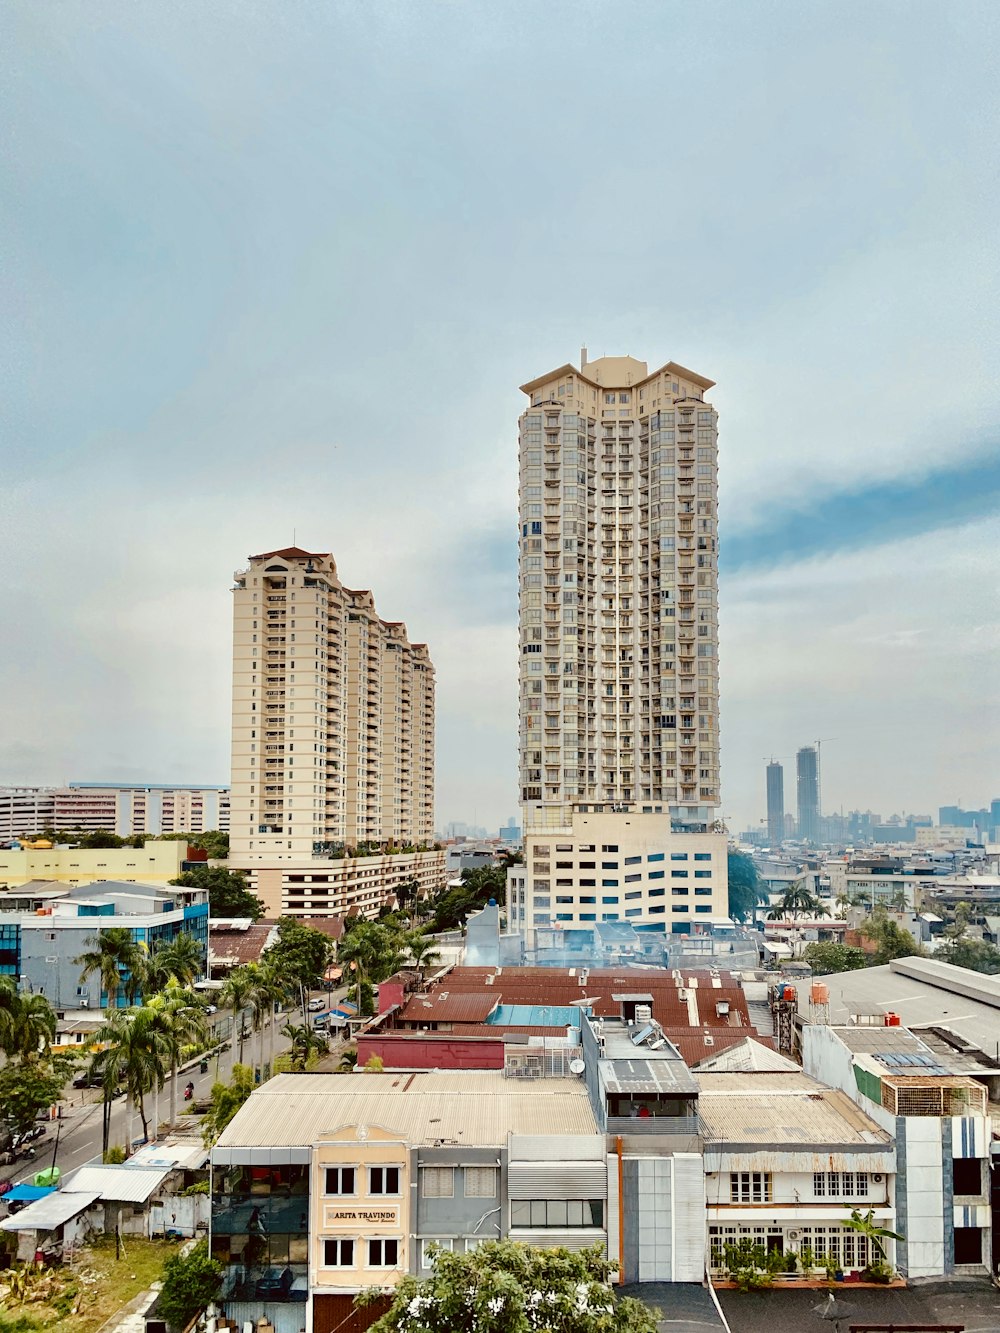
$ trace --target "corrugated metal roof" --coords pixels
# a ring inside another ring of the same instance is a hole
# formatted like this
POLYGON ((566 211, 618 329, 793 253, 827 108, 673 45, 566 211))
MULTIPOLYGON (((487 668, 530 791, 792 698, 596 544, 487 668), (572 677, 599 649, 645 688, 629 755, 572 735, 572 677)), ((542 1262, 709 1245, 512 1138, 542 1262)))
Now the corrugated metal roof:
POLYGON ((13 1216, 0 1221, 0 1229, 8 1231, 52 1230, 84 1211, 99 1199, 99 1195, 94 1192, 80 1192, 65 1190, 58 1190, 31 1204, 13 1216))
POLYGON ((753 1038, 745 1038, 722 1049, 706 1049, 697 1067, 705 1072, 770 1071, 798 1072, 795 1063, 781 1053, 753 1038))
POLYGON ((415 996, 410 999, 399 1014, 399 1020, 406 1022, 428 1022, 447 1021, 476 1023, 485 1021, 488 1015, 497 1007, 500 997, 497 993, 485 992, 452 992, 445 986, 424 996, 415 996))
MULTIPOLYGON (((905 1028, 935 1027, 949 1030, 964 1042, 995 1058, 997 1053, 998 1012, 996 1003, 959 992, 949 993, 947 982, 955 982, 952 972, 960 974, 957 980, 962 984, 970 978, 980 997, 988 995, 982 983, 996 982, 996 978, 970 973, 942 964, 936 964, 933 982, 928 975, 918 977, 914 968, 904 974, 896 963, 926 963, 932 960, 908 959, 891 964, 824 976, 822 980, 829 988, 831 1022, 842 1036, 842 1027, 853 1014, 893 1011, 899 1015, 905 1028)), ((873 1030, 888 1034, 892 1029, 882 1028, 873 1030)), ((967 1060, 962 1069, 970 1068, 967 1060)))
POLYGON ((131 1167, 200 1169, 207 1162, 209 1154, 201 1142, 188 1140, 172 1141, 146 1144, 134 1153, 127 1163, 131 1167))
POLYGON ((697 1106, 706 1128, 706 1139, 740 1143, 755 1143, 777 1147, 803 1144, 842 1145, 887 1145, 891 1139, 843 1093, 829 1088, 801 1073, 742 1072, 734 1073, 695 1072, 701 1092, 697 1106))
POLYGON ((94 1191, 105 1201, 144 1203, 157 1190, 172 1168, 157 1168, 126 1165, 97 1165, 79 1167, 67 1181, 65 1188, 73 1192, 94 1191))
POLYGON ((557 1126, 563 1134, 592 1134, 598 1132, 583 1083, 576 1079, 547 1079, 526 1083, 504 1077, 501 1071, 280 1075, 256 1089, 221 1136, 217 1147, 308 1146, 322 1135, 346 1125, 379 1126, 416 1144, 447 1140, 483 1146, 502 1146, 509 1133, 531 1134, 546 1126, 557 1126))

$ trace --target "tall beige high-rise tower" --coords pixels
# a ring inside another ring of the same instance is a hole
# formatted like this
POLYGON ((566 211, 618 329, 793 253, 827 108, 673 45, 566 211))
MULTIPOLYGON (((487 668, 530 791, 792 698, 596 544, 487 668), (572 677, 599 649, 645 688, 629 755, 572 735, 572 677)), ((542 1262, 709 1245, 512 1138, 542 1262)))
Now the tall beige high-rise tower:
POLYGON ((443 854, 426 851, 433 837, 434 761, 434 671, 426 644, 410 644, 404 624, 380 619, 370 592, 344 588, 331 555, 292 547, 252 556, 247 569, 236 573, 234 593, 231 865, 249 871, 255 888, 270 909, 316 915, 377 908, 408 874, 426 887, 436 887, 443 873, 443 854))
MULTIPOLYGON (((579 370, 568 364, 521 386, 529 401, 520 418, 520 774, 525 836, 577 829, 599 817, 604 838, 617 826, 616 850, 643 829, 658 846, 675 833, 709 836, 719 801, 717 502, 717 415, 704 395, 714 382, 671 361, 650 373, 646 363, 627 356, 588 360, 584 349, 579 370)), ((675 931, 701 914, 725 915, 725 874, 713 872, 709 903, 695 904, 694 884, 674 884, 670 896, 691 902, 658 903, 664 887, 636 869, 618 878, 636 886, 626 894, 578 893, 579 889, 617 888, 613 876, 565 874, 573 858, 566 838, 563 863, 539 878, 551 891, 527 893, 538 909, 533 921, 601 921, 662 915, 675 931)), ((645 865, 645 851, 636 848, 633 863, 645 865)), ((672 856, 694 855, 693 843, 672 856)), ((533 918, 528 903, 521 920, 533 918)))

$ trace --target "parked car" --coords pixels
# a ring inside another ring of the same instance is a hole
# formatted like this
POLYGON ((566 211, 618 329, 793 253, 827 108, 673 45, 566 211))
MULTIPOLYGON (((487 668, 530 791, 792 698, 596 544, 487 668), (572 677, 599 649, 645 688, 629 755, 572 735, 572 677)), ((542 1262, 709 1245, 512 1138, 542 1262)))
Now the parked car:
POLYGON ((323 1010, 327 1007, 327 1000, 320 998, 312 998, 307 1005, 309 1011, 316 1012, 323 1010))

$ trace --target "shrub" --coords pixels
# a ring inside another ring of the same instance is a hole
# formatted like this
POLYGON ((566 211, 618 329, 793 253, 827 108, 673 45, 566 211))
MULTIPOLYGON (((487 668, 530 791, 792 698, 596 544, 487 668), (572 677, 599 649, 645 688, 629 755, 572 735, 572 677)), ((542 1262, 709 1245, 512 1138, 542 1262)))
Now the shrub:
POLYGON ((184 1328, 192 1318, 206 1307, 218 1293, 222 1282, 222 1269, 219 1263, 209 1257, 207 1241, 201 1241, 186 1256, 174 1255, 165 1262, 163 1286, 157 1301, 157 1309, 164 1319, 175 1328, 184 1328))

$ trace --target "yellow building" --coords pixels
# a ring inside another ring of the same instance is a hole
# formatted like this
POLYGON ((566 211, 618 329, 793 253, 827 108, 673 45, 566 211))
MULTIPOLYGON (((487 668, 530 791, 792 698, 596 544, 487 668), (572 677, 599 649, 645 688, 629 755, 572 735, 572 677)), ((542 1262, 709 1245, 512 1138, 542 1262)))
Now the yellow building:
POLYGON ((360 1288, 395 1285, 410 1265, 407 1243, 409 1227, 409 1146, 405 1138, 377 1126, 351 1125, 320 1135, 315 1151, 312 1199, 311 1256, 315 1288, 355 1292, 360 1288))
POLYGON ((50 881, 72 885, 111 880, 129 883, 135 882, 163 887, 181 874, 181 866, 187 855, 187 844, 182 841, 147 841, 143 848, 91 849, 63 846, 42 846, 20 850, 0 849, 0 885, 19 886, 35 880, 50 881))

